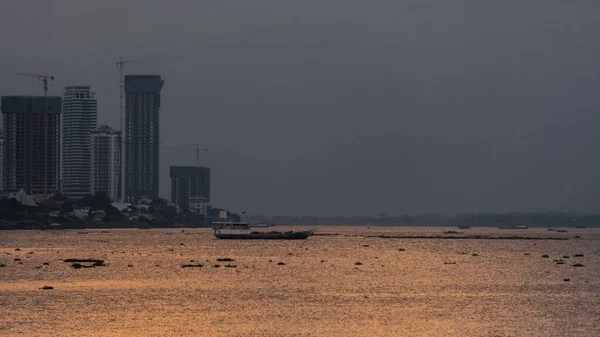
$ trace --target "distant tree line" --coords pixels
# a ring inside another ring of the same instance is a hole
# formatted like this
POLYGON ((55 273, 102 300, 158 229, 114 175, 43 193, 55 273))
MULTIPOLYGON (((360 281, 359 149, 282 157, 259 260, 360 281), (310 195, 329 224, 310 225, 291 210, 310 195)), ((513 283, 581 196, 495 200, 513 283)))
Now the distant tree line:
POLYGON ((600 214, 551 212, 545 213, 466 213, 449 215, 445 214, 438 214, 387 216, 372 217, 366 216, 352 216, 348 217, 334 216, 264 216, 256 215, 248 217, 250 221, 255 222, 274 223, 278 225, 296 225, 319 226, 352 225, 393 226, 455 226, 464 225, 484 227, 491 227, 517 225, 521 224, 533 227, 572 227, 581 225, 587 227, 600 227, 600 214))

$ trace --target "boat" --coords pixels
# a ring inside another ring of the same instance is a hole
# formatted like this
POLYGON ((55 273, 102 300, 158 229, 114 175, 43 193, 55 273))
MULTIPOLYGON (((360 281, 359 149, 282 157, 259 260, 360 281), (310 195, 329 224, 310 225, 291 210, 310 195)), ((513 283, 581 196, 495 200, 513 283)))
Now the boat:
POLYGON ((500 229, 526 229, 529 227, 525 225, 517 225, 515 226, 503 226, 497 227, 500 229))
POLYGON ((298 240, 305 239, 314 233, 314 229, 306 231, 288 231, 284 232, 272 231, 251 231, 249 225, 245 222, 213 222, 213 228, 215 237, 222 239, 227 239, 250 240, 256 239, 271 240, 298 240))
POLYGON ((250 225, 250 227, 263 228, 272 227, 270 226, 273 226, 268 223, 260 223, 256 224, 250 225))

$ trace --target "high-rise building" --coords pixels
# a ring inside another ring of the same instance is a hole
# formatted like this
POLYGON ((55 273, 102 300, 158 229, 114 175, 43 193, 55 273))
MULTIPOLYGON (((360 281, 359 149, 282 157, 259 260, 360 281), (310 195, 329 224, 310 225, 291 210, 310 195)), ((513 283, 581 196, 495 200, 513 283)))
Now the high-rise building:
POLYGON ((121 132, 113 129, 105 125, 103 125, 89 133, 91 149, 90 193, 93 194, 102 191, 106 193, 111 200, 116 200, 120 199, 121 158, 121 132))
POLYGON ((62 193, 67 196, 73 198, 81 198, 85 195, 90 193, 90 132, 96 128, 97 124, 97 101, 95 97, 95 93, 90 91, 90 86, 67 86, 63 95, 62 117, 61 146, 61 185, 62 193))
POLYGON ((201 199, 205 200, 207 204, 210 199, 210 175, 211 171, 209 167, 195 166, 170 166, 171 190, 171 202, 176 204, 182 207, 189 208, 192 200, 194 205, 201 199))
POLYGON ((124 200, 132 202, 145 198, 154 199, 158 197, 159 187, 159 123, 160 93, 164 83, 159 75, 126 75, 124 85, 126 98, 125 109, 125 194, 124 200))
POLYGON ((4 164, 3 166, 4 160, 4 135, 2 131, 0 131, 0 191, 4 191, 4 164))
POLYGON ((59 140, 60 136, 60 117, 62 101, 61 97, 25 96, 2 96, 3 125, 5 138, 4 147, 4 189, 13 193, 22 189, 31 194, 43 195, 54 194, 59 190, 60 148, 59 140))

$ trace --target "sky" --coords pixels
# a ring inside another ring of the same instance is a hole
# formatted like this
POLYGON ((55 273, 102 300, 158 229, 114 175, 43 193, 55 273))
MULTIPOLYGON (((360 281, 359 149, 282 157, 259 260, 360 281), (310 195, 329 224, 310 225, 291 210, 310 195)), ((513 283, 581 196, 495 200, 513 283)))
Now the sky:
POLYGON ((126 65, 125 74, 159 74, 165 79, 160 115, 160 195, 170 198, 169 165, 209 165, 212 169, 211 204, 239 212, 270 215, 356 215, 478 212, 571 211, 600 213, 600 38, 600 2, 594 0, 456 1, 401 0, 385 1, 342 0, 298 1, 264 0, 118 0, 97 1, 47 0, 1 0, 0 11, 0 95, 42 94, 41 85, 31 78, 19 76, 15 72, 46 73, 57 77, 50 87, 50 95, 61 95, 66 85, 91 85, 98 98, 100 124, 119 125, 119 76, 115 63, 119 57, 144 60, 126 65), (210 150, 196 159, 195 143, 210 150))

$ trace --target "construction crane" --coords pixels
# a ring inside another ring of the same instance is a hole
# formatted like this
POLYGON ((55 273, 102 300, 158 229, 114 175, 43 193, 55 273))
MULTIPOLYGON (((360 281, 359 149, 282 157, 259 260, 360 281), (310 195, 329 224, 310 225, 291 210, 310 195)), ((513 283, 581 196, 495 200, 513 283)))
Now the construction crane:
POLYGON ((196 155, 196 160, 199 161, 200 156, 201 152, 207 152, 210 150, 207 148, 201 148, 199 144, 164 144, 160 142, 159 141, 159 146, 164 149, 169 148, 188 148, 195 145, 195 149, 194 147, 193 149, 196 155))
POLYGON ((33 77, 38 79, 43 84, 44 96, 43 106, 44 124, 44 174, 43 199, 45 202, 48 192, 47 184, 48 174, 48 117, 46 107, 47 103, 48 83, 49 80, 54 81, 55 77, 50 75, 40 74, 23 73, 17 72, 18 75, 33 77))
POLYGON ((208 148, 200 148, 198 144, 196 144, 195 153, 196 151, 196 160, 199 161, 200 153, 201 151, 208 152, 208 148))
POLYGON ((124 107, 123 103, 124 97, 124 81, 123 74, 124 64, 135 62, 143 60, 142 58, 135 59, 131 60, 124 60, 123 57, 120 57, 119 61, 116 62, 116 65, 119 69, 119 75, 120 97, 120 130, 123 136, 123 126, 124 122, 123 117, 123 111, 124 107))

